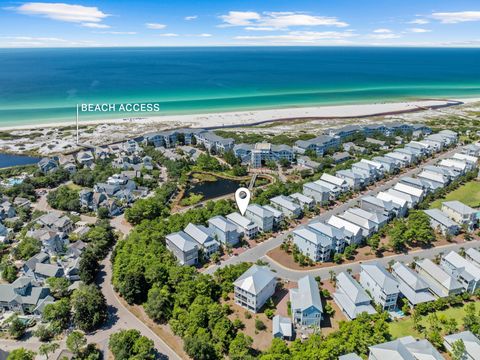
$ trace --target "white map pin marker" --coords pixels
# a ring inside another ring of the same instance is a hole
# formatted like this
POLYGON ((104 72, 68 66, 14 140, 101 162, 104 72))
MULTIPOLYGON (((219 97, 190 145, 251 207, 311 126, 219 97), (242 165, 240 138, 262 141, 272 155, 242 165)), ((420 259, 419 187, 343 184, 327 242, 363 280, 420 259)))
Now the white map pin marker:
POLYGON ((249 204, 251 196, 249 189, 245 188, 246 187, 242 187, 238 189, 237 189, 235 193, 235 198, 237 205, 238 208, 242 216, 244 215, 249 204))

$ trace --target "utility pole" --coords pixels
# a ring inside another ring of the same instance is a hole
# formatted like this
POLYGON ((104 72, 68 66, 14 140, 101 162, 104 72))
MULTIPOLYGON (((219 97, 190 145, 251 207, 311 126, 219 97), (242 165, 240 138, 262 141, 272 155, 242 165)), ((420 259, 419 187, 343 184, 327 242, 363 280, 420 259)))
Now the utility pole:
POLYGON ((76 141, 77 147, 79 144, 79 106, 77 103, 76 108, 76 141))

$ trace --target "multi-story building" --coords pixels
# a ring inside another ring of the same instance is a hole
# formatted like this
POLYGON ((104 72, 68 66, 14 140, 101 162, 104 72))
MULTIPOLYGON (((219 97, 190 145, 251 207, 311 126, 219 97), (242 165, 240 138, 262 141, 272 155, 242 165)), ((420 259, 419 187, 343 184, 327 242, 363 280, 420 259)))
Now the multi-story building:
POLYGON ((474 293, 480 286, 480 267, 478 267, 455 252, 452 251, 440 259, 442 268, 446 271, 458 281, 467 292, 474 293))
POLYGON ((234 300, 237 305, 241 306, 254 313, 258 312, 270 297, 274 294, 276 287, 276 283, 277 283, 275 274, 266 267, 262 266, 254 265, 234 281, 234 300))
POLYGON ((198 249, 196 241, 183 231, 170 234, 165 237, 166 241, 166 246, 174 255, 178 260, 181 265, 194 265, 198 263, 198 249))
POLYGON ((256 204, 250 204, 247 208, 246 213, 245 211, 245 216, 256 224, 260 230, 264 232, 268 232, 272 231, 274 224, 274 217, 273 213, 264 207, 256 204))
POLYGON ((301 216, 302 212, 302 208, 290 198, 288 196, 280 195, 270 199, 271 205, 281 211, 286 217, 293 218, 297 218, 301 216))
POLYGON ((384 310, 391 311, 395 310, 398 296, 399 294, 399 284, 395 279, 383 266, 376 262, 368 264, 361 264, 360 283, 364 289, 368 290, 373 298, 375 303, 381 305, 384 310))
POLYGON ((243 234, 246 238, 251 239, 255 238, 258 234, 258 226, 252 221, 246 217, 242 216, 239 212, 233 212, 225 217, 232 222, 237 225, 238 231, 239 233, 243 234))
POLYGON ((197 225, 190 223, 185 227, 184 232, 187 234, 195 241, 203 252, 204 256, 209 257, 214 253, 219 252, 219 243, 214 239, 214 235, 210 229, 202 225, 197 225))
POLYGON ((333 298, 336 303, 348 319, 353 320, 360 314, 364 312, 371 314, 377 313, 371 303, 371 299, 357 281, 349 274, 345 272, 342 272, 336 276, 336 289, 333 298))
POLYGON ((478 220, 477 217, 477 211, 459 201, 455 200, 453 201, 447 201, 442 203, 441 210, 450 218, 456 222, 461 225, 465 225, 469 231, 470 231, 477 227, 478 220))
POLYGON ((209 227, 212 231, 218 241, 222 244, 226 246, 232 246, 236 245, 239 241, 240 235, 237 229, 237 225, 222 216, 216 216, 208 220, 209 227))
POLYGON ((435 296, 433 296, 429 289, 428 283, 424 280, 414 271, 400 262, 396 262, 392 267, 392 274, 399 283, 399 289, 402 296, 406 298, 412 307, 418 304, 435 300, 435 296))
POLYGON ((428 284, 430 289, 436 296, 441 297, 446 297, 452 295, 460 294, 463 290, 462 285, 453 277, 443 269, 428 259, 424 259, 416 262, 416 270, 420 275, 428 284))
POLYGON ((335 240, 326 233, 318 232, 306 226, 301 226, 293 231, 293 242, 298 247, 301 252, 315 262, 324 262, 329 260, 334 244, 335 240))

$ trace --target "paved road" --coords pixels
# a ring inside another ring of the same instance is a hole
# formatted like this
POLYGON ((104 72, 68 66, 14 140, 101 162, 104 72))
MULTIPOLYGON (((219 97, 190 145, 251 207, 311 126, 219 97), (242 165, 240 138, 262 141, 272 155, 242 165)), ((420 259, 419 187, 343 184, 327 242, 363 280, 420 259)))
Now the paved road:
POLYGON ((112 273, 111 264, 108 256, 102 263, 102 270, 99 278, 98 283, 106 299, 109 313, 109 319, 106 325, 95 333, 88 336, 88 341, 97 343, 102 350, 106 351, 108 346, 108 339, 111 334, 117 332, 122 329, 136 329, 154 342, 155 347, 164 359, 181 359, 167 344, 146 325, 128 310, 119 300, 115 292, 111 283, 112 273))
MULTIPOLYGON (((265 256, 267 252, 281 245, 284 240, 294 231, 290 230, 264 242, 259 245, 247 250, 239 255, 232 257, 218 265, 211 266, 203 272, 210 274, 213 274, 217 268, 226 266, 232 264, 237 264, 243 262, 256 262, 259 258, 272 263, 272 269, 275 265, 265 256)), ((421 171, 421 167, 415 167, 400 174, 372 189, 364 191, 351 199, 342 204, 320 214, 312 219, 316 221, 319 220, 323 221, 329 218, 330 216, 339 214, 356 205, 360 197, 368 195, 374 195, 382 191, 385 191, 393 186, 399 181, 400 177, 407 176, 411 176, 417 174, 421 171)), ((438 155, 428 160, 422 164, 422 166, 435 164, 439 159, 448 158, 454 153, 458 151, 460 147, 457 147, 444 153, 438 155)), ((296 277, 295 273, 292 269, 292 274, 287 275, 285 271, 281 272, 279 270, 279 274, 285 274, 287 279, 296 277)))

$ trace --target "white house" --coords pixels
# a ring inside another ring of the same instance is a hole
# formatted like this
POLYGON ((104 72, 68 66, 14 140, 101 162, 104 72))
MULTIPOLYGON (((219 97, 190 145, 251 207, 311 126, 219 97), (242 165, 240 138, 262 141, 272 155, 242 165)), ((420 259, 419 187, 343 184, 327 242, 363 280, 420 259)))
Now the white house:
POLYGON ((275 274, 268 269, 268 267, 254 265, 234 281, 234 297, 235 303, 254 313, 258 312, 270 297, 274 294, 277 282, 275 274))
POLYGON ((381 305, 384 310, 393 311, 396 307, 397 300, 399 293, 399 284, 395 279, 383 266, 376 262, 372 263, 366 264, 361 264, 360 283, 366 290, 368 290, 376 303, 381 305))

